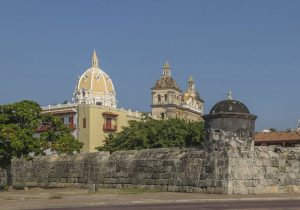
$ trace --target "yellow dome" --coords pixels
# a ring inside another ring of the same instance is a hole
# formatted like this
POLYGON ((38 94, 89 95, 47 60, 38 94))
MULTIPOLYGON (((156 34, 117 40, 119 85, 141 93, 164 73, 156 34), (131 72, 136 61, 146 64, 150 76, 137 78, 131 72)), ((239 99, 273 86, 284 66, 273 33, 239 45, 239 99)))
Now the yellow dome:
POLYGON ((116 107, 116 100, 115 95, 116 95, 112 81, 108 75, 104 71, 99 68, 99 61, 97 57, 95 50, 92 59, 92 67, 86 70, 80 77, 74 94, 74 98, 75 102, 93 104, 108 106, 112 107, 116 107))
POLYGON ((108 75, 105 72, 98 68, 94 68, 92 67, 84 72, 84 74, 80 77, 77 88, 78 90, 83 89, 90 90, 92 91, 94 95, 101 95, 101 96, 107 93, 108 92, 114 92, 114 87, 112 82, 108 75))

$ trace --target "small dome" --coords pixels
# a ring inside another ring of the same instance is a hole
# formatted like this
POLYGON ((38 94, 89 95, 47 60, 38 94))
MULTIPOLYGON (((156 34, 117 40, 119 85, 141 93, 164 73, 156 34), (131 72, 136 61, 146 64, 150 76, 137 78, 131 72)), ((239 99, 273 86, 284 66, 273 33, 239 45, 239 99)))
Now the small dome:
POLYGON ((164 76, 162 77, 158 80, 156 82, 152 89, 162 89, 171 88, 181 92, 179 87, 176 82, 172 77, 168 76, 164 76))
POLYGON ((243 103, 239 101, 233 100, 227 99, 229 100, 225 100, 221 101, 214 105, 210 112, 210 114, 221 113, 237 113, 250 114, 249 110, 243 103))

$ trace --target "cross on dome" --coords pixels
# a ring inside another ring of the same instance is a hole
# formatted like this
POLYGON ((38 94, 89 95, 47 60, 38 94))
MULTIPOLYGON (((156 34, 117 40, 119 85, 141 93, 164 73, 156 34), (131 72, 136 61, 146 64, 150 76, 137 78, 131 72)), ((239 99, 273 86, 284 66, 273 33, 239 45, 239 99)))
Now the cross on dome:
POLYGON ((230 90, 228 93, 228 100, 233 100, 232 93, 230 90))

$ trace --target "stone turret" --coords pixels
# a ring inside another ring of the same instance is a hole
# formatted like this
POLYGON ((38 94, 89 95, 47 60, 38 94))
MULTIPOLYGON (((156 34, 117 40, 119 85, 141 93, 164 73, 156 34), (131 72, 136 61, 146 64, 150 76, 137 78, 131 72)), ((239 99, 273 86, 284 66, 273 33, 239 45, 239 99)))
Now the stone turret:
POLYGON ((243 150, 249 150, 253 149, 254 143, 255 125, 255 121, 257 116, 250 114, 249 109, 241 102, 233 99, 230 91, 227 100, 223 100, 214 105, 209 114, 203 116, 205 122, 206 140, 206 144, 212 149, 217 150, 225 148, 231 148, 243 150))

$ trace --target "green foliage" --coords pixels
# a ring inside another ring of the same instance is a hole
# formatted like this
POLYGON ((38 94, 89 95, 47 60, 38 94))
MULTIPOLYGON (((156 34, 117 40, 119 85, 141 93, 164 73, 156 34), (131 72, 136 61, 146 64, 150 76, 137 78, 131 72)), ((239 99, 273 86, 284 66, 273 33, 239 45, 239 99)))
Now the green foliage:
POLYGON ((40 141, 35 139, 32 135, 34 128, 36 128, 39 123, 40 111, 41 111, 40 107, 37 103, 30 101, 22 101, 22 102, 4 105, 0 105, 0 166, 3 167, 9 165, 12 157, 18 157, 27 156, 30 152, 34 152, 39 150, 40 145, 40 141))
POLYGON ((60 154, 64 153, 65 154, 72 154, 74 151, 79 152, 83 145, 83 143, 78 141, 74 136, 70 134, 70 129, 65 125, 63 123, 60 118, 57 117, 52 115, 46 114, 45 114, 41 116, 42 124, 47 126, 48 129, 42 133, 41 132, 40 139, 43 143, 44 141, 44 149, 50 148, 54 150, 60 154))
POLYGON ((13 185, 13 189, 18 190, 24 190, 25 188, 25 186, 20 184, 16 185, 13 185))
POLYGON ((111 134, 106 138, 104 146, 96 148, 100 151, 115 151, 120 150, 143 149, 151 148, 174 147, 196 147, 201 146, 202 141, 203 137, 203 122, 187 122, 183 120, 177 119, 160 120, 156 120, 148 118, 148 119, 139 122, 137 121, 130 121, 128 127, 124 127, 120 133, 114 134, 116 135, 111 134))
POLYGON ((55 150, 59 153, 66 153, 70 154, 74 151, 79 151, 82 146, 82 144, 71 135, 68 127, 63 124, 60 119, 53 116, 45 115, 41 115, 41 108, 36 102, 25 100, 20 102, 4 105, 0 105, 0 167, 5 168, 9 174, 10 172, 11 159, 14 157, 18 157, 30 158, 30 153, 34 153, 35 155, 42 154, 45 149, 51 148, 55 150), (42 124, 44 125, 48 125, 49 130, 41 135, 40 139, 33 136, 37 127, 42 124))

